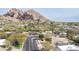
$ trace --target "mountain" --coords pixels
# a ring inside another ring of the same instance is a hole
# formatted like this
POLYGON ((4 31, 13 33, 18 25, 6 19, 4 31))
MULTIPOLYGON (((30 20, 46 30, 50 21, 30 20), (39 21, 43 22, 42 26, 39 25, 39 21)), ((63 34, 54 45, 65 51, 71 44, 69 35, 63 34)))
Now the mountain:
POLYGON ((19 9, 13 8, 11 9, 5 14, 3 15, 6 17, 7 17, 20 20, 36 20, 34 21, 38 20, 36 21, 40 20, 41 22, 45 22, 49 21, 49 20, 38 12, 32 9, 26 10, 28 11, 23 11, 19 9))
POLYGON ((9 16, 15 18, 21 17, 23 14, 24 13, 20 10, 15 8, 10 9, 6 14, 3 15, 5 16, 9 16))
POLYGON ((50 30, 50 26, 51 22, 50 24, 51 20, 50 22, 49 19, 48 19, 38 12, 32 9, 26 10, 24 11, 20 9, 13 8, 9 10, 8 10, 6 14, 2 15, 0 15, 0 22, 1 26, 0 24, 1 28, 3 28, 4 31, 18 31, 16 32, 23 31, 45 31, 50 30))
POLYGON ((38 12, 32 9, 28 9, 30 10, 27 10, 27 13, 33 16, 33 19, 36 20, 40 19, 40 21, 44 21, 42 22, 47 21, 49 20, 38 12))

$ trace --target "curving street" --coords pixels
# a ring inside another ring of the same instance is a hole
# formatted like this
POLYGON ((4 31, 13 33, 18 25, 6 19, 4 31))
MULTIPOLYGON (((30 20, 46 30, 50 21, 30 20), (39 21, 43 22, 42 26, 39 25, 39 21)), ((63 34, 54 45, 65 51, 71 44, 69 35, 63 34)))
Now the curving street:
POLYGON ((37 45, 38 40, 39 39, 34 36, 29 36, 27 40, 25 42, 22 50, 25 51, 39 51, 39 49, 37 45))

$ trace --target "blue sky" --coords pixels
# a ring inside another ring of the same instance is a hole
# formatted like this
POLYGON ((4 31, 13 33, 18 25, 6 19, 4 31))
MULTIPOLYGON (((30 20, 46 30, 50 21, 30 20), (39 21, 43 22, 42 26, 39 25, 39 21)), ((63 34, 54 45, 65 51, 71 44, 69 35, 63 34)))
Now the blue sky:
MULTIPOLYGON (((72 22, 79 22, 79 8, 35 8, 33 9, 37 11, 46 17, 53 21, 59 21, 72 22)), ((4 8, 0 8, 0 14, 2 14, 6 13, 8 9, 4 8)), ((24 8, 23 10, 25 10, 24 8)))

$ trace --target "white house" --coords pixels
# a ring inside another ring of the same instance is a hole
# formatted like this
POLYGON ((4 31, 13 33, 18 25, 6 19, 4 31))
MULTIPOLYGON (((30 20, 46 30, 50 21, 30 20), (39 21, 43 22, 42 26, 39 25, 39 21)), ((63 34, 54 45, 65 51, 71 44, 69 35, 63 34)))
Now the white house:
POLYGON ((5 45, 5 40, 7 39, 0 39, 0 46, 5 45))
POLYGON ((61 51, 79 51, 79 47, 75 45, 60 45, 62 46, 57 46, 57 48, 61 51))

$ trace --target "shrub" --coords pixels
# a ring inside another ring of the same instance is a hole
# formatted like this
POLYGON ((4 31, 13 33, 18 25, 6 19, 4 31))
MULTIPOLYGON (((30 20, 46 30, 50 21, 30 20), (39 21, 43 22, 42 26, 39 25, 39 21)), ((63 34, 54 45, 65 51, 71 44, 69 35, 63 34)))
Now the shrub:
POLYGON ((5 32, 0 32, 0 38, 3 39, 8 38, 6 37, 9 35, 5 34, 5 32))
POLYGON ((41 45, 43 45, 43 49, 41 50, 46 51, 50 51, 52 49, 52 45, 48 42, 45 42, 41 45))
POLYGON ((79 37, 78 37, 73 40, 76 45, 79 45, 79 37))
POLYGON ((43 34, 39 34, 39 37, 42 41, 44 37, 44 35, 43 34))
POLYGON ((26 35, 21 33, 15 33, 17 34, 13 34, 8 37, 7 40, 10 41, 11 45, 16 46, 14 47, 19 47, 24 41, 26 39, 26 35))
POLYGON ((45 38, 45 40, 51 43, 52 39, 51 41, 51 38, 45 38))

